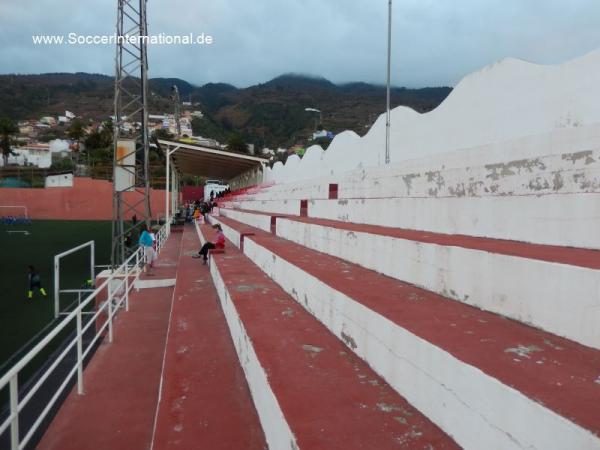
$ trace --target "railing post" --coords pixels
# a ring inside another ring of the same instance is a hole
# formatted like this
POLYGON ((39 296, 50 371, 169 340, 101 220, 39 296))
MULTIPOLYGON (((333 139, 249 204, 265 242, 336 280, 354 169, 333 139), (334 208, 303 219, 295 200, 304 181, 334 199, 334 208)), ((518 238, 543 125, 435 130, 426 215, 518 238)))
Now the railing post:
POLYGON ((19 450, 19 424, 18 401, 18 374, 15 374, 10 380, 9 388, 10 402, 10 413, 13 417, 11 421, 11 450, 19 450))
POLYGON ((59 299, 60 285, 60 279, 59 275, 60 269, 60 260, 56 255, 54 258, 54 315, 55 319, 59 317, 60 309, 59 299))
POLYGON ((111 289, 111 281, 113 281, 109 279, 109 282, 107 287, 108 291, 108 296, 107 300, 108 304, 108 323, 109 339, 109 343, 113 343, 113 326, 112 322, 113 308, 113 301, 111 289))
POLYGON ((125 274, 125 310, 128 311, 129 311, 129 294, 128 296, 129 290, 129 272, 128 267, 125 274))
POLYGON ((82 331, 82 312, 80 306, 77 310, 76 320, 77 334, 77 380, 78 394, 81 395, 84 393, 83 378, 83 354, 82 331))

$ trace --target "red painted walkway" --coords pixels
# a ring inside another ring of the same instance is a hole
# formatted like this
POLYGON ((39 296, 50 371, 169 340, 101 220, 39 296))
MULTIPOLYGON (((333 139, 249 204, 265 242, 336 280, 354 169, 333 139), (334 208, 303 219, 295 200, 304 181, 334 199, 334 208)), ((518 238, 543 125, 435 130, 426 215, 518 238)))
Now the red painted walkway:
POLYGON ((600 374, 600 350, 595 350, 531 327, 441 296, 325 254, 320 253, 225 217, 218 217, 220 221, 241 232, 251 232, 255 235, 248 238, 328 285, 420 337, 517 390, 593 433, 600 435, 600 387, 597 381, 600 374), (530 357, 519 357, 516 351, 521 345, 534 349, 530 357))
POLYGON ((361 232, 445 246, 451 246, 531 259, 539 260, 595 269, 600 269, 600 250, 535 244, 525 242, 460 235, 453 235, 422 231, 363 224, 289 215, 276 214, 233 208, 237 211, 260 215, 283 217, 295 221, 356 232, 361 232))
MULTIPOLYGON (((266 373, 272 390, 295 437, 299 448, 306 450, 397 449, 458 448, 454 441, 413 407, 372 370, 366 363, 349 351, 347 347, 306 311, 232 244, 228 243, 224 254, 213 254, 214 264, 222 277, 260 363, 266 373)), ((207 238, 213 237, 214 231, 204 225, 203 232, 207 238)))
MULTIPOLYGON (((142 289, 130 297, 130 310, 120 312, 115 322, 113 344, 104 340, 84 371, 85 395, 79 396, 75 388, 70 394, 47 430, 37 448, 45 450, 96 450, 100 449, 121 450, 145 450, 150 447, 159 389, 159 385, 174 287, 142 289)), ((172 235, 159 257, 153 279, 174 278, 180 247, 181 235, 172 235)))
POLYGON ((171 320, 167 341, 161 396, 153 445, 154 450, 178 449, 185 450, 203 449, 218 450, 240 449, 249 450, 266 448, 265 438, 229 333, 209 271, 199 260, 190 257, 197 252, 200 244, 193 225, 185 225, 182 241, 182 251, 179 260, 171 320))

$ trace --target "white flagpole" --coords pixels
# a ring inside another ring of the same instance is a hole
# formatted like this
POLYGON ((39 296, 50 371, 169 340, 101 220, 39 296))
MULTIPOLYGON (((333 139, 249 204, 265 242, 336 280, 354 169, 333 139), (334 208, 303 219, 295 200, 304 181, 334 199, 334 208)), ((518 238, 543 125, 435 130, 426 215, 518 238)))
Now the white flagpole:
POLYGON ((391 41, 392 19, 392 0, 388 0, 388 36, 387 59, 387 94, 386 117, 386 135, 385 158, 385 164, 390 164, 390 94, 391 72, 391 41))

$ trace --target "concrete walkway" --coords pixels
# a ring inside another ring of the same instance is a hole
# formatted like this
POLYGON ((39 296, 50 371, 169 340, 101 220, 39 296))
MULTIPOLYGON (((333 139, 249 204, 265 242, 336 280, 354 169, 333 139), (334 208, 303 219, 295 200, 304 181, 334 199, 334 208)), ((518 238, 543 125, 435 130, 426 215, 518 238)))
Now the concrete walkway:
MULTIPOLYGON (((44 450, 124 450, 149 449, 158 399, 159 387, 174 287, 163 287, 150 289, 133 290, 130 299, 130 310, 120 312, 115 322, 113 343, 103 342, 84 371, 85 395, 79 396, 75 388, 69 395, 37 447, 44 450)), ((152 279, 162 279, 175 278, 180 250, 181 235, 173 234, 160 255, 152 279)))
POLYGON ((157 450, 174 449, 224 449, 260 450, 266 448, 265 438, 242 370, 207 266, 203 266, 201 260, 191 258, 198 251, 200 243, 193 225, 186 225, 183 236, 181 257, 179 261, 173 307, 167 342, 162 384, 153 449, 157 450))

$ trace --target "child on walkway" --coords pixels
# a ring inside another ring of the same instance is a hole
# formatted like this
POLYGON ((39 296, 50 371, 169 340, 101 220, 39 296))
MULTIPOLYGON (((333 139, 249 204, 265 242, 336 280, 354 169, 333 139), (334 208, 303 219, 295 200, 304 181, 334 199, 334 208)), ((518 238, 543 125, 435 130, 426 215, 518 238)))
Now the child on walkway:
POLYGON ((143 248, 144 254, 144 272, 148 275, 152 275, 151 270, 153 264, 154 258, 154 250, 153 246, 154 242, 146 224, 142 225, 142 232, 139 239, 139 245, 143 248))

